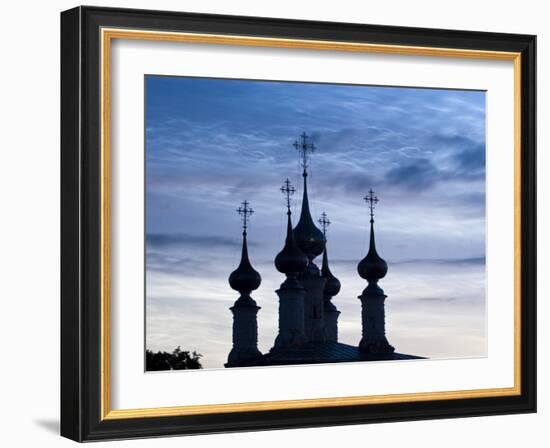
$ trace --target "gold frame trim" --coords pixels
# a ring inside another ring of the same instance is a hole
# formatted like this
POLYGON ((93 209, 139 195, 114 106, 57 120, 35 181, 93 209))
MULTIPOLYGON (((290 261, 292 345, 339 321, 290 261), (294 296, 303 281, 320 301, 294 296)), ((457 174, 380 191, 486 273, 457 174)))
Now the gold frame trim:
POLYGON ((315 40, 269 38, 225 35, 148 31, 129 29, 101 28, 101 198, 101 359, 101 420, 109 420, 174 416, 295 409, 389 403, 511 396, 521 394, 521 245, 521 53, 447 48, 343 42, 315 40), (111 375, 110 362, 110 152, 110 52, 112 39, 123 39, 211 44, 306 49, 328 51, 363 52, 420 56, 469 58, 474 59, 506 60, 514 62, 514 230, 514 381, 514 387, 503 388, 361 396, 254 402, 115 410, 110 408, 111 395, 110 382, 111 375))

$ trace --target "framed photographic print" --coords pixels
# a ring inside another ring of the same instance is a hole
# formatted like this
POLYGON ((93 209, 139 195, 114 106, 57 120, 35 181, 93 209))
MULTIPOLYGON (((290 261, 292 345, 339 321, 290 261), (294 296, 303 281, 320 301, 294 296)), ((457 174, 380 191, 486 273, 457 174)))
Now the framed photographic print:
POLYGON ((536 411, 535 36, 88 7, 80 7, 61 13, 62 324, 61 434, 79 441, 531 412, 536 411))

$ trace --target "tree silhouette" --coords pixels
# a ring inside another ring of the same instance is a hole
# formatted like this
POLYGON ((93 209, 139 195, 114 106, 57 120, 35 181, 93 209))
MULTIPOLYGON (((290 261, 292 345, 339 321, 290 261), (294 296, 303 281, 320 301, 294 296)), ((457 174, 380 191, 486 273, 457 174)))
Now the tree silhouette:
POLYGON ((202 366, 200 362, 202 355, 194 351, 191 353, 188 351, 183 351, 179 345, 171 354, 165 351, 159 351, 155 353, 150 350, 146 350, 146 371, 182 370, 187 369, 202 369, 202 366))

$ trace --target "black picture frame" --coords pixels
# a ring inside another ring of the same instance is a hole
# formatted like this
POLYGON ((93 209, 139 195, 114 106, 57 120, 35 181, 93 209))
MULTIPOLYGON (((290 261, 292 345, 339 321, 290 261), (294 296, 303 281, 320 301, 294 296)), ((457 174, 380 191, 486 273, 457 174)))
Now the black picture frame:
POLYGON ((536 79, 536 36, 527 35, 292 20, 92 7, 78 7, 61 13, 61 389, 61 435, 79 441, 290 428, 426 419, 536 412, 536 79), (412 46, 515 52, 521 53, 521 281, 521 394, 512 396, 280 410, 101 420, 101 257, 100 110, 100 31, 101 27, 173 31, 280 38, 385 44, 412 46))

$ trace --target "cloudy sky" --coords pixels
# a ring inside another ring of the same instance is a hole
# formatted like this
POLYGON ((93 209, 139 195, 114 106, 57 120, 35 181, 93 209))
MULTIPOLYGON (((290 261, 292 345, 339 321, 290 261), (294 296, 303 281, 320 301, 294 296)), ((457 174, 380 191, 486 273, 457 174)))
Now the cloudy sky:
POLYGON ((318 150, 312 156, 309 180, 310 204, 315 219, 325 210, 332 223, 328 230, 328 248, 333 272, 343 284, 334 302, 341 312, 339 326, 341 342, 357 345, 361 331, 359 295, 366 284, 356 273, 356 265, 368 249, 368 210, 362 198, 371 187, 381 199, 376 211, 377 249, 389 263, 389 273, 381 283, 386 295, 387 336, 399 352, 431 357, 469 357, 486 355, 485 270, 485 92, 473 91, 146 76, 146 347, 153 350, 171 350, 177 346, 202 353, 204 367, 221 368, 231 348, 231 307, 238 294, 228 286, 227 277, 239 263, 242 225, 235 208, 246 198, 255 210, 249 230, 250 259, 263 278, 261 286, 253 295, 259 305, 259 347, 262 352, 270 349, 277 332, 277 288, 283 279, 273 266, 273 259, 284 243, 286 216, 280 186, 287 176, 297 188, 293 210, 297 222, 302 188, 298 156, 291 143, 304 131, 312 135, 318 150))

